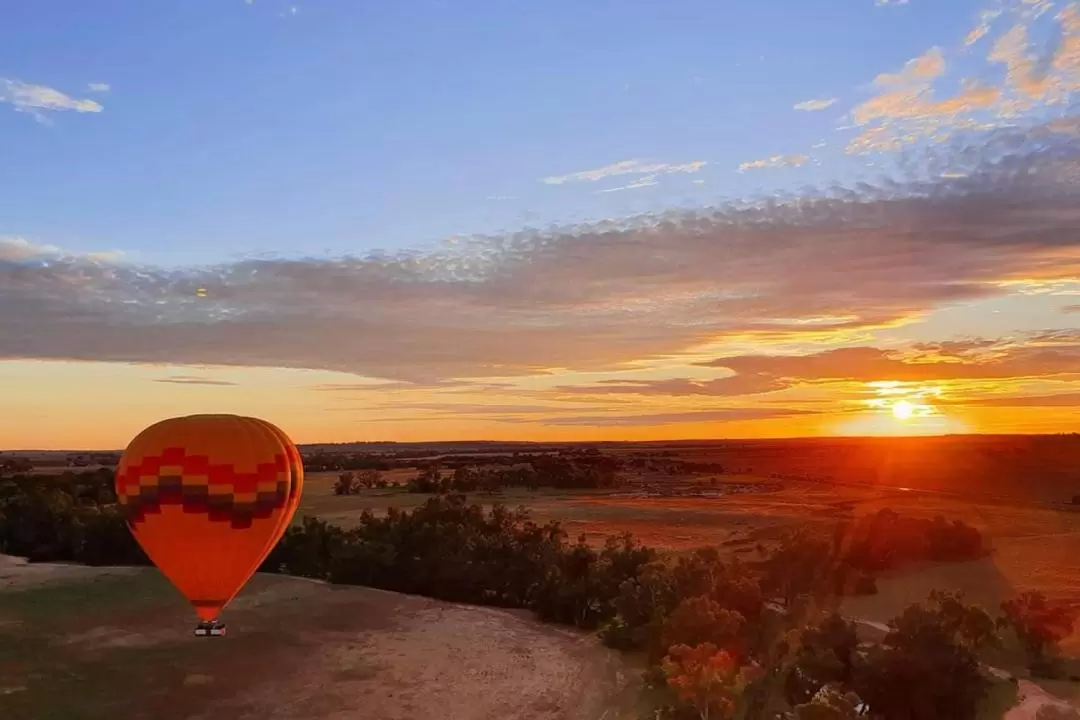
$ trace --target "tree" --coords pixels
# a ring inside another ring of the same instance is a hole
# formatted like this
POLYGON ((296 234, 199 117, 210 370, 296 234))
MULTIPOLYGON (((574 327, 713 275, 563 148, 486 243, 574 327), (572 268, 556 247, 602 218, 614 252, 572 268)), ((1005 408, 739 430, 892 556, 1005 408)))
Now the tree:
MULTIPOLYGON (((890 622, 891 630, 882 644, 869 652, 855 667, 854 689, 869 707, 871 716, 883 720, 974 720, 980 703, 989 685, 980 672, 975 648, 985 641, 980 633, 970 633, 968 621, 957 622, 957 616, 965 615, 950 605, 936 602, 932 598, 930 603, 912 605, 890 622)), ((981 620, 970 624, 981 627, 981 620)))
MULTIPOLYGON (((936 619, 951 636, 954 642, 977 653, 985 648, 1000 646, 1000 639, 994 619, 979 606, 964 604, 962 593, 953 593, 935 590, 929 594, 929 612, 936 614, 936 619)), ((919 605, 909 607, 901 616, 898 625, 903 631, 904 622, 919 623, 917 617, 921 612, 919 605)))
MULTIPOLYGON (((374 488, 380 485, 382 478, 381 473, 376 469, 368 469, 361 471, 358 477, 358 484, 364 488, 374 488)), ((386 486, 384 482, 382 486, 386 486)))
POLYGON ((733 656, 710 643, 705 643, 694 646, 680 645, 673 646, 661 665, 669 687, 674 690, 680 704, 696 712, 700 720, 729 720, 734 717, 743 691, 761 673, 755 665, 739 667, 733 656))
POLYGON ((409 492, 424 493, 437 493, 443 491, 441 471, 438 465, 430 465, 421 469, 416 476, 409 481, 407 487, 409 492))
POLYGON ((659 656, 662 657, 670 647, 677 645, 695 645, 703 643, 709 643, 723 649, 736 658, 744 655, 742 635, 746 620, 737 612, 726 609, 714 600, 704 595, 683 600, 666 619, 659 634, 659 656))
POLYGON ((861 715, 862 701, 856 693, 844 690, 842 686, 835 684, 830 684, 822 688, 813 698, 810 702, 798 705, 794 709, 794 713, 788 716, 794 720, 857 720, 861 715))
POLYGON ((853 670, 858 640, 854 626, 842 616, 836 613, 829 613, 818 622, 805 628, 800 635, 794 659, 785 679, 784 696, 788 703, 794 706, 809 702, 826 686, 834 684, 850 688, 853 680, 853 670))
POLYGON ((1074 618, 1066 606, 1050 602, 1043 593, 1027 592, 1001 604, 1003 615, 998 622, 1000 627, 1011 629, 1024 649, 1031 671, 1047 676, 1055 676, 1059 671, 1059 642, 1072 633, 1074 618))
POLYGON ((340 474, 333 487, 334 494, 339 496, 354 495, 358 494, 361 486, 357 481, 355 474, 351 471, 347 471, 340 474))
POLYGON ((779 593, 787 605, 791 605, 800 594, 820 595, 831 590, 835 567, 831 543, 827 538, 806 528, 799 528, 782 536, 778 545, 764 563, 764 586, 771 592, 779 593))

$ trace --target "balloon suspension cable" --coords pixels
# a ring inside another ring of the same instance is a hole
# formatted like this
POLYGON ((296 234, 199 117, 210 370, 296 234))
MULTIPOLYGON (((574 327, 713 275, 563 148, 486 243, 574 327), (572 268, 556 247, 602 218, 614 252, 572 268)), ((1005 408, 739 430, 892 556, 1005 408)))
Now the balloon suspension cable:
POLYGON ((218 637, 226 635, 226 627, 218 619, 207 621, 201 621, 194 631, 195 635, 201 637, 218 637))

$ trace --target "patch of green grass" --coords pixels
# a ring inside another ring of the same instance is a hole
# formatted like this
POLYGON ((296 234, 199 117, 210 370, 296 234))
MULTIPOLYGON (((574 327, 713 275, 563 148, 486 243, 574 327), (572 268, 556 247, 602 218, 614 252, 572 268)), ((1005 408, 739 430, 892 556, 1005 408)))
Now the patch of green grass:
MULTIPOLYGON (((165 643, 143 647, 93 647, 74 649, 53 647, 43 638, 23 638, 18 643, 17 671, 8 673, 7 686, 21 689, 0 696, 0 717, 9 718, 84 720, 103 718, 129 718, 171 715, 176 709, 176 702, 193 701, 213 692, 213 685, 188 687, 183 683, 189 675, 204 673, 214 677, 214 668, 222 666, 226 652, 237 656, 237 644, 200 640, 165 643)), ((227 682, 229 678, 218 678, 217 682, 227 682)), ((0 655, 0 663, 7 659, 0 655)))
POLYGON ((145 569, 131 575, 101 576, 52 582, 45 585, 0 593, 0 616, 17 620, 24 626, 37 627, 59 624, 69 625, 69 620, 78 619, 84 622, 104 614, 115 616, 160 606, 182 609, 186 603, 176 589, 157 570, 145 569))

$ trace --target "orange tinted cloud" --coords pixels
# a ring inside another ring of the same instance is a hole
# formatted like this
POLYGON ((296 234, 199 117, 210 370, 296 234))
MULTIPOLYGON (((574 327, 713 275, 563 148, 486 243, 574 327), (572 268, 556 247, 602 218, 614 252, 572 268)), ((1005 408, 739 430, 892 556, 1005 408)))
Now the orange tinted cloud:
MULTIPOLYGON (((336 371, 391 380, 430 383, 456 378, 510 377, 551 372, 612 370, 626 363, 673 356, 726 340, 787 342, 835 337, 914 320, 945 304, 999 296, 1015 291, 1001 282, 1080 276, 1080 181, 1080 136, 1062 125, 993 135, 984 145, 956 150, 970 169, 964 177, 835 189, 787 203, 772 201, 639 217, 632 220, 473 240, 453 252, 332 260, 250 260, 213 268, 165 269, 91 256, 72 256, 0 239, 0 359, 51 359, 278 367, 336 371)), ((942 165, 956 164, 954 156, 942 156, 942 165)))

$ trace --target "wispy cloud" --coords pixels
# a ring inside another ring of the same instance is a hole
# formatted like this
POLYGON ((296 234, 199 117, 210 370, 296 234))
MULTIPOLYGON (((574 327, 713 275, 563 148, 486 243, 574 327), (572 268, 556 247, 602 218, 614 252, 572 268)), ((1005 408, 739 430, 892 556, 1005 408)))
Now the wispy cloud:
POLYGON ((621 186, 599 190, 598 193, 609 193, 655 186, 658 182, 655 176, 646 176, 636 181, 622 186, 621 186))
POLYGON ((795 104, 793 109, 801 111, 820 111, 829 108, 837 102, 837 98, 822 98, 803 101, 795 104))
POLYGON ((1026 396, 999 396, 961 399, 948 404, 988 407, 1010 407, 1014 408, 1025 407, 1041 408, 1060 407, 1080 407, 1080 393, 1061 393, 1050 395, 1026 396))
POLYGON ((917 344, 902 350, 888 350, 868 346, 839 348, 812 354, 787 356, 765 355, 747 355, 722 358, 701 363, 705 366, 722 368, 735 372, 736 376, 749 375, 759 382, 769 379, 789 382, 844 381, 872 382, 877 381, 919 382, 950 380, 974 380, 1032 378, 1077 375, 1080 371, 1080 332, 1032 333, 1012 340, 975 340, 917 344))
POLYGON ((939 81, 945 78, 948 65, 944 49, 936 47, 911 60, 898 72, 879 75, 872 83, 876 94, 855 107, 850 114, 854 124, 861 132, 847 144, 847 152, 860 154, 895 151, 919 141, 940 142, 960 131, 987 130, 1014 122, 1028 112, 1057 105, 1062 106, 1080 91, 1080 3, 1070 2, 1052 19, 1049 43, 1039 48, 1031 39, 1030 25, 1053 6, 1043 0, 1012 0, 1004 6, 982 11, 976 24, 963 39, 963 49, 972 46, 990 33, 992 25, 1004 16, 1012 19, 1012 26, 995 40, 986 58, 988 64, 1005 67, 1004 81, 961 79, 958 90, 940 91, 939 81))
POLYGON ((103 110, 102 105, 92 100, 74 98, 58 90, 45 86, 25 83, 19 80, 0 78, 0 102, 11 104, 17 111, 29 113, 42 122, 47 120, 44 112, 66 111, 70 110, 80 113, 97 113, 103 110))
POLYGON ((105 83, 88 83, 88 89, 90 92, 103 93, 108 93, 111 89, 109 84, 105 83))
POLYGON ((707 380, 701 380, 682 378, 672 378, 659 380, 605 381, 589 386, 561 386, 556 388, 559 392, 594 396, 607 395, 695 396, 730 397, 760 394, 786 389, 790 385, 781 379, 760 374, 738 374, 733 376, 707 380))
POLYGON ((968 33, 964 39, 964 46, 972 46, 988 34, 994 21, 1003 14, 1000 9, 981 10, 976 24, 968 33))
POLYGON ((538 419, 524 418, 502 418, 501 422, 540 423, 550 426, 582 426, 595 427, 616 426, 621 427, 644 426, 660 426, 674 424, 740 422, 744 421, 777 419, 802 415, 812 415, 818 413, 809 410, 780 408, 726 408, 715 410, 660 413, 651 413, 628 415, 611 415, 577 416, 538 419))
POLYGON ((681 164, 659 163, 650 163, 635 158, 614 163, 599 168, 543 178, 539 181, 551 185, 560 185, 573 182, 594 182, 613 177, 629 175, 638 175, 643 177, 638 182, 645 180, 655 181, 658 176, 676 173, 696 173, 707 165, 707 161, 699 160, 681 164))
POLYGON ((156 379, 153 382, 163 383, 187 385, 220 386, 236 386, 237 383, 230 381, 210 379, 196 376, 177 375, 164 378, 156 379))
MULTIPOLYGON (((47 251, 25 240, 0 238, 0 357, 301 368, 340 371, 398 381, 432 382, 454 378, 505 378, 566 370, 605 371, 722 342, 789 342, 848 335, 916 320, 939 306, 1015 293, 1006 282, 1066 280, 1080 276, 1080 134, 1061 124, 1027 131, 999 131, 978 145, 943 146, 938 163, 946 169, 963 160, 967 177, 922 179, 806 192, 798 198, 726 205, 495 237, 469 238, 452 250, 327 260, 248 260, 211 267, 165 268, 114 259, 47 251)), ((707 394, 786 377, 773 367, 723 365, 730 373, 760 377, 673 388, 707 394)), ((873 361, 873 371, 925 372, 891 356, 873 361)))
POLYGON ((792 154, 790 155, 774 155, 768 158, 744 162, 738 166, 739 173, 747 170, 786 167, 799 167, 808 162, 810 158, 804 154, 792 154))

